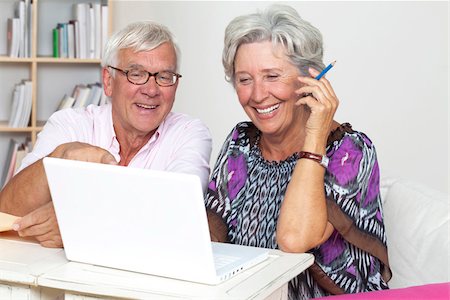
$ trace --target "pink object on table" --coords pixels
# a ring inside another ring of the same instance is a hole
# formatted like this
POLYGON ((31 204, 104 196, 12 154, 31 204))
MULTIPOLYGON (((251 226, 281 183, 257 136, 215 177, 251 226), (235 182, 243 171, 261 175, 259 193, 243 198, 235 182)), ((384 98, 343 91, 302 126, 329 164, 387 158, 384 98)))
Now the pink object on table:
POLYGON ((429 284, 425 285, 403 288, 386 290, 371 292, 352 294, 347 294, 343 295, 319 298, 325 300, 342 300, 349 299, 347 300, 388 299, 403 299, 408 300, 415 299, 420 300, 424 299, 437 300, 446 300, 450 299, 450 281, 445 283, 429 284))

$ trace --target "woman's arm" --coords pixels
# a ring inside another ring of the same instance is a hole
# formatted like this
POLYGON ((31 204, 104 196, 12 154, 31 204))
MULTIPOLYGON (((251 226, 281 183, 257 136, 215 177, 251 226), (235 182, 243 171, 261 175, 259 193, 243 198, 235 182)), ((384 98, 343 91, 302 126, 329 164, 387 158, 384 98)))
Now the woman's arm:
MULTIPOLYGON (((305 252, 321 244, 329 238, 334 229, 328 221, 324 185, 325 168, 316 161, 304 158, 299 159, 294 170, 283 201, 277 226, 277 241, 281 250, 289 252, 305 252)), ((300 95, 309 95, 298 100, 297 105, 305 105, 305 110, 310 111, 304 130, 304 142, 301 150, 321 155, 326 155, 326 143, 331 130, 337 123, 333 120, 335 112, 338 106, 338 100, 328 80, 323 77, 318 81, 313 78, 320 73, 310 68, 311 77, 298 77, 303 86, 296 92, 300 95)))

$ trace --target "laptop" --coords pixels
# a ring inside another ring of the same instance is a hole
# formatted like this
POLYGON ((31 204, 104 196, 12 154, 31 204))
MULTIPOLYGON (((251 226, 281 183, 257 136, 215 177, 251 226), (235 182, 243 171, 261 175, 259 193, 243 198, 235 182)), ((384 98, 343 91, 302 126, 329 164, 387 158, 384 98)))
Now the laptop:
POLYGON ((197 175, 134 168, 46 157, 43 161, 67 260, 73 261, 207 284, 217 284, 250 267, 265 260, 268 256, 269 249, 211 242, 200 179, 197 175))

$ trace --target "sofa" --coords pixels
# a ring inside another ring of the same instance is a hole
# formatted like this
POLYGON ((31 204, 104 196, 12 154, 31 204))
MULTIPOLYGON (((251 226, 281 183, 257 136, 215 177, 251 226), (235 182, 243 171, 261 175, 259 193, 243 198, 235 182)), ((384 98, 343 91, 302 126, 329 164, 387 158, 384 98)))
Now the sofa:
POLYGON ((392 273, 392 277, 389 283, 390 290, 367 293, 326 297, 328 299, 338 300, 381 299, 450 299, 450 254, 449 250, 450 218, 450 204, 448 195, 418 183, 402 179, 388 177, 381 179, 380 186, 383 204, 384 219, 388 245, 389 260, 392 273))
POLYGON ((340 295, 320 298, 322 299, 345 300, 364 300, 421 299, 446 300, 450 299, 450 261, 449 242, 450 224, 449 220, 450 204, 447 194, 432 189, 421 184, 402 179, 386 177, 381 179, 380 186, 388 246, 389 261, 392 273, 392 277, 389 283, 390 289, 376 292, 340 295))
POLYGON ((450 204, 448 195, 423 185, 402 179, 390 178, 382 178, 380 185, 383 202, 384 219, 387 237, 389 259, 392 272, 392 278, 389 283, 390 288, 399 288, 445 282, 450 282, 450 255, 449 248, 450 204))

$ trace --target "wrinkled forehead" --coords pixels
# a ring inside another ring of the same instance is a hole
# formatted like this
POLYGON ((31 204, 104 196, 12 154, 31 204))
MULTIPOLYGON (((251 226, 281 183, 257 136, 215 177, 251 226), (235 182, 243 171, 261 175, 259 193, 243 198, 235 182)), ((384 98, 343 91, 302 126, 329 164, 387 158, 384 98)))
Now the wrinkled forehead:
POLYGON ((117 59, 117 65, 125 66, 130 67, 137 67, 141 66, 145 68, 155 69, 153 68, 175 71, 177 68, 177 54, 173 44, 166 42, 152 49, 140 49, 130 48, 122 49, 118 52, 117 59))

